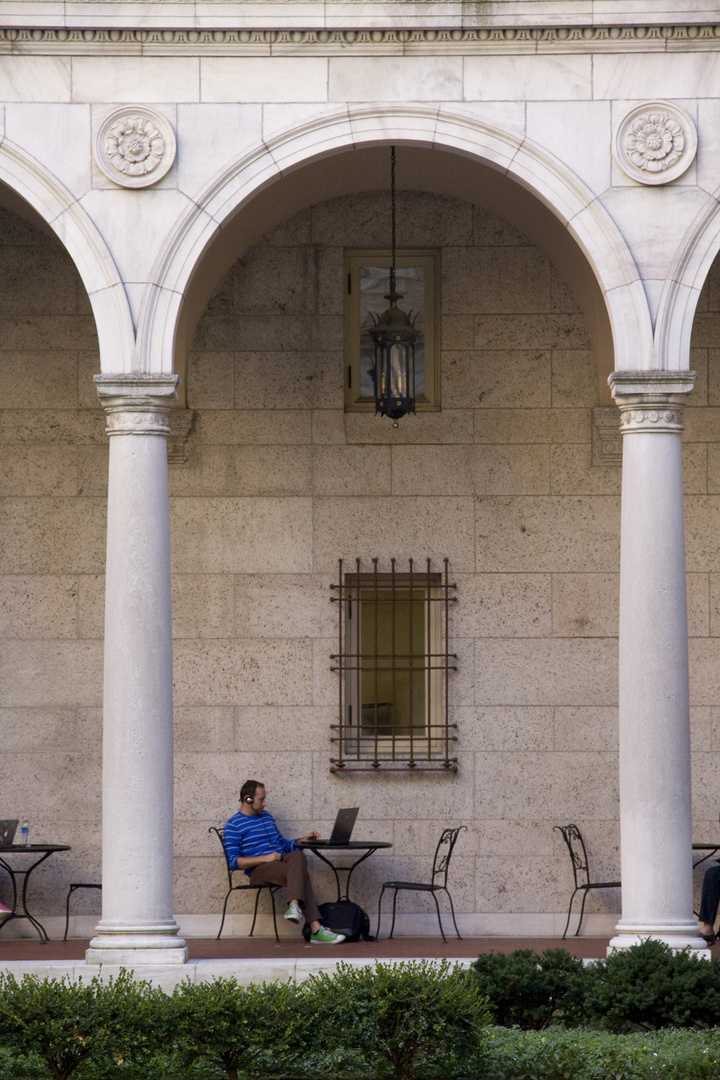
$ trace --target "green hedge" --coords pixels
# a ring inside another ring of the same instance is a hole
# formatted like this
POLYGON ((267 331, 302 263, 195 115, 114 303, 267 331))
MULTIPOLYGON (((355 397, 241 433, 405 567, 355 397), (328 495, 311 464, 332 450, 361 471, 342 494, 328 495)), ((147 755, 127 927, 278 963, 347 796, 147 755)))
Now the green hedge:
POLYGON ((675 952, 658 940, 646 940, 639 945, 612 953, 607 959, 586 965, 561 949, 551 949, 540 955, 529 950, 519 950, 507 956, 496 952, 480 956, 472 966, 480 989, 486 998, 495 1024, 533 1030, 559 1024, 569 1027, 583 1026, 620 1033, 651 1031, 667 1027, 710 1028, 720 1023, 720 962, 701 958, 691 951, 675 952))
POLYGON ((647 1035, 615 1035, 607 1033, 550 1029, 542 1032, 494 1027, 486 1035, 486 1071, 475 1080, 716 1080, 720 1075, 720 1029, 698 1032, 669 1030, 647 1035))
MULTIPOLYGON (((483 1060, 467 1074, 466 1080, 716 1080, 720 1075, 720 1029, 698 1032, 669 1030, 647 1035, 614 1035, 607 1033, 551 1029, 539 1032, 490 1026, 483 1033, 483 1060)), ((85 1064, 76 1071, 75 1078, 85 1080, 221 1080, 226 1073, 199 1059, 191 1066, 182 1065, 167 1047, 158 1047, 155 1053, 143 1062, 108 1063, 102 1066, 85 1064)), ((44 1080, 49 1073, 38 1059, 29 1060, 0 1049, 0 1079, 5 1080, 44 1080)), ((267 1072, 268 1080, 311 1080, 319 1074, 303 1066, 286 1073, 267 1072)), ((352 1071, 339 1067, 330 1074, 336 1080, 357 1076, 372 1080, 375 1074, 368 1070, 352 1071)))
POLYGON ((547 950, 540 955, 531 950, 517 950, 508 955, 496 952, 481 955, 471 966, 480 990, 486 998, 494 1023, 507 1027, 518 1026, 524 1029, 540 1030, 563 1017, 563 1007, 572 1001, 576 1010, 585 996, 588 979, 581 959, 573 957, 565 950, 556 948, 547 950))
POLYGON ((674 953, 666 945, 656 940, 648 940, 637 946, 612 953, 604 962, 585 966, 583 991, 577 1007, 571 1015, 573 1020, 619 1033, 640 1030, 648 1031, 668 1027, 689 1027, 708 1028, 720 1023, 720 965, 717 960, 707 960, 688 950, 674 953))
POLYGON ((28 1067, 36 1070, 41 1064, 55 1080, 65 1080, 84 1065, 108 1069, 116 1064, 146 1058, 154 1048, 157 1021, 164 1011, 159 996, 147 983, 137 982, 125 971, 118 978, 102 982, 97 976, 88 982, 36 978, 26 975, 19 985, 12 975, 0 974, 0 1048, 26 1059, 28 1067))
POLYGON ((332 975, 317 975, 305 982, 304 991, 316 1014, 316 1035, 321 1045, 333 1049, 326 1059, 318 1064, 318 1072, 330 1080, 336 1075, 411 1080, 415 1077, 445 1079, 470 1076, 483 1058, 483 1029, 491 1023, 487 1006, 471 973, 446 961, 434 964, 425 960, 395 965, 378 964, 373 968, 340 964, 332 975))
POLYGON ((484 955, 470 970, 427 961, 369 967, 340 964, 336 970, 304 981, 242 987, 233 978, 179 986, 171 996, 123 974, 115 980, 82 983, 0 975, 0 1080, 212 1080, 463 1080, 720 1080, 720 1020, 720 965, 686 954, 675 954, 655 941, 585 967, 561 950, 484 955))
POLYGON ((233 1080, 241 1076, 264 1077, 292 1070, 315 1035, 318 1018, 314 1002, 302 987, 291 982, 240 987, 234 979, 216 979, 211 982, 194 985, 188 982, 180 985, 166 1004, 167 1037, 175 1060, 186 1069, 200 1062, 233 1080))
POLYGON ((208 1077, 328 1080, 357 1079, 442 1080, 472 1075, 482 1055, 482 1031, 491 1021, 476 981, 466 969, 422 961, 369 968, 340 964, 331 976, 321 975, 300 983, 241 986, 232 978, 195 985, 182 983, 170 997, 123 974, 116 982, 77 984, 26 976, 19 985, 11 975, 0 979, 0 1050, 7 1055, 4 1076, 17 1080, 50 1074, 54 1080, 124 1078, 128 1080, 192 1080, 208 1077), (24 1073, 14 1076, 21 1060, 24 1073))

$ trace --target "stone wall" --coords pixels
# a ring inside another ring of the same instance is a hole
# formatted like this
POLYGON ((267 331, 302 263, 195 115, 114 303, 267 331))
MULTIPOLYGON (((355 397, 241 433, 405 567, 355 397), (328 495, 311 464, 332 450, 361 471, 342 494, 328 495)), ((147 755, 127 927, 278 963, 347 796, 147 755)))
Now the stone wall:
MULTIPOLYGON (((361 806, 356 833, 394 843, 357 872, 356 897, 374 912, 379 882, 390 877, 424 877, 442 824, 467 824, 457 849, 452 891, 467 932, 553 932, 572 888, 566 853, 552 825, 575 820, 585 832, 597 876, 618 876, 616 702, 620 468, 592 464, 592 409, 598 405, 597 377, 584 316, 547 258, 503 222, 463 202, 404 192, 397 203, 400 246, 442 248, 442 412, 405 418, 397 429, 374 415, 343 413, 343 248, 387 245, 387 197, 371 194, 326 202, 283 223, 240 259, 219 285, 198 328, 188 376, 187 406, 195 412, 184 465, 170 465, 176 689, 176 908, 187 932, 212 933, 223 895, 223 869, 206 829, 235 811, 241 781, 251 775, 268 784, 270 806, 289 835, 329 827, 339 805, 361 806), (330 727, 336 716, 336 609, 328 602, 339 559, 359 557, 449 559, 460 602, 451 617, 451 645, 461 669, 451 682, 451 718, 459 724, 459 775, 332 777, 330 727)), ((67 840, 73 850, 42 867, 35 880, 38 911, 58 914, 70 880, 99 880, 102 605, 107 447, 91 377, 98 365, 92 315, 75 271, 59 245, 9 214, 0 219, 0 478, 2 554, 0 585, 0 742, 5 750, 0 815, 30 816, 35 840, 67 840)), ((687 419, 685 459, 697 839, 716 839, 720 736, 714 635, 720 634, 720 564, 716 541, 720 500, 720 348, 720 273, 713 272, 696 320, 693 359, 700 376, 687 419)), ((618 893, 591 899, 593 913, 618 911, 618 893)), ((430 916, 404 922, 405 931, 433 929, 430 916)), ((78 911, 92 910, 93 894, 77 897, 78 911)), ((330 880, 318 870, 319 892, 330 896, 330 880)), ((248 912, 247 898, 235 898, 232 910, 248 912)))
MULTIPOLYGON (((397 430, 377 416, 342 413, 343 247, 385 246, 389 232, 387 198, 376 194, 333 200, 287 221, 243 257, 223 281, 199 326, 188 381, 188 405, 197 411, 187 467, 172 476, 177 607, 183 640, 177 642, 179 897, 197 897, 204 838, 196 820, 205 805, 208 824, 234 804, 236 786, 247 774, 267 781, 272 806, 292 835, 316 825, 326 831, 339 805, 361 805, 357 832, 393 842, 392 852, 367 863, 357 884, 359 898, 373 909, 382 879, 426 875, 441 823, 462 822, 470 826, 456 850, 455 900, 465 914, 561 912, 569 894, 566 855, 551 825, 576 819, 587 830, 598 873, 617 873, 616 696, 616 624, 620 469, 591 467, 591 408, 598 403, 597 377, 585 322, 570 291, 541 253, 500 220, 461 202, 412 193, 399 198, 398 236, 406 247, 442 247, 443 412, 404 419, 397 430), (335 609, 327 602, 339 559, 359 556, 389 570, 389 558, 449 558, 460 598, 450 628, 460 670, 451 683, 452 718, 460 724, 459 776, 336 777, 329 774, 329 725, 336 716, 337 686, 328 657, 335 649, 335 609), (205 596, 204 640, 198 640, 198 616, 182 610, 200 586, 205 596), (211 687, 213 711, 199 708, 199 687, 211 687), (194 575, 209 571, 212 591, 194 575)), ((482 918, 471 923, 477 931, 494 923, 482 918)))
MULTIPOLYGON (((0 713, 0 744, 3 752, 0 785, 0 817, 29 817, 33 842, 69 842, 73 852, 52 859, 38 870, 31 884, 31 908, 47 914, 62 911, 69 880, 100 880, 102 672, 103 611, 107 451, 103 416, 91 381, 98 368, 97 338, 89 301, 71 261, 58 242, 4 210, 0 214, 0 713)), ((0 874, 0 899, 9 900, 9 885, 5 873, 0 874)), ((24 925, 13 923, 4 936, 24 925)))

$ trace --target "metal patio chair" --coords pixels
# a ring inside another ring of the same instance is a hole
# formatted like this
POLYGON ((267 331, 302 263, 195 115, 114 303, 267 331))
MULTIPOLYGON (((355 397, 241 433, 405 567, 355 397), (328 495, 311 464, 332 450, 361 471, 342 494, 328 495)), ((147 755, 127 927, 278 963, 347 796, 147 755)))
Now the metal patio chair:
POLYGON ((583 919, 585 904, 589 890, 621 888, 621 881, 605 882, 592 882, 590 874, 587 853, 582 835, 579 828, 576 824, 571 823, 566 826, 554 826, 553 829, 561 834, 569 852, 571 860, 575 887, 570 899, 566 924, 562 939, 566 938, 572 912, 573 903, 577 893, 582 891, 582 900, 579 921, 574 936, 578 936, 583 919))
POLYGON ((85 889, 102 890, 102 886, 100 883, 80 882, 70 883, 66 901, 66 920, 63 941, 67 941, 69 929, 70 909, 70 901, 73 894, 76 890, 85 889))
POLYGON ((394 889, 393 904, 393 917, 389 938, 393 937, 396 913, 397 891, 430 892, 435 903, 442 939, 446 942, 437 896, 438 892, 444 892, 448 896, 453 921, 458 939, 461 939, 455 918, 452 898, 447 888, 447 877, 452 854, 460 832, 467 829, 466 825, 455 828, 446 828, 441 835, 434 856, 430 882, 425 883, 401 881, 388 881, 383 883, 379 899, 377 937, 380 938, 381 911, 382 898, 386 889, 394 889))
POLYGON ((253 920, 249 936, 253 936, 257 918, 259 899, 262 890, 268 890, 271 900, 275 938, 279 942, 274 895, 281 886, 265 883, 254 885, 250 883, 239 885, 233 884, 233 874, 243 873, 245 872, 231 868, 228 860, 224 842, 223 828, 210 827, 208 831, 216 835, 222 847, 228 878, 228 890, 225 897, 221 923, 217 938, 220 939, 224 925, 228 901, 233 891, 243 891, 256 890, 256 895, 253 920))

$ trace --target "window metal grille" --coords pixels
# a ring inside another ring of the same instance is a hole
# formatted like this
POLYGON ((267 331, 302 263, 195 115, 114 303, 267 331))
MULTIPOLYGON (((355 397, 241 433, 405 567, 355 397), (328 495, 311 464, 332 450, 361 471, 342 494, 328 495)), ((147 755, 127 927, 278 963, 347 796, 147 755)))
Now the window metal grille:
POLYGON ((345 573, 343 561, 339 560, 339 583, 331 586, 338 609, 338 653, 332 655, 332 670, 339 675, 339 722, 331 726, 337 756, 331 758, 331 772, 416 769, 457 772, 457 758, 451 755, 452 744, 457 743, 457 724, 449 724, 449 676, 456 668, 457 655, 449 653, 449 612, 457 585, 450 583, 447 558, 442 573, 433 571, 429 558, 425 572, 418 572, 410 558, 407 572, 400 572, 392 558, 390 573, 379 573, 377 558, 372 560, 372 571, 363 572, 360 558, 355 559, 355 573, 345 573))

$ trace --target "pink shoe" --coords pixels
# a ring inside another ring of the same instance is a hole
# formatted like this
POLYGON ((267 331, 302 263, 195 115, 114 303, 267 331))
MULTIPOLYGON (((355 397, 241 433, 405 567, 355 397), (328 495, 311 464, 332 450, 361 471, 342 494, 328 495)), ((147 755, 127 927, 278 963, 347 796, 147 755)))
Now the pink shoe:
POLYGON ((7 913, 12 913, 12 909, 7 907, 1 901, 0 904, 0 914, 7 913))

